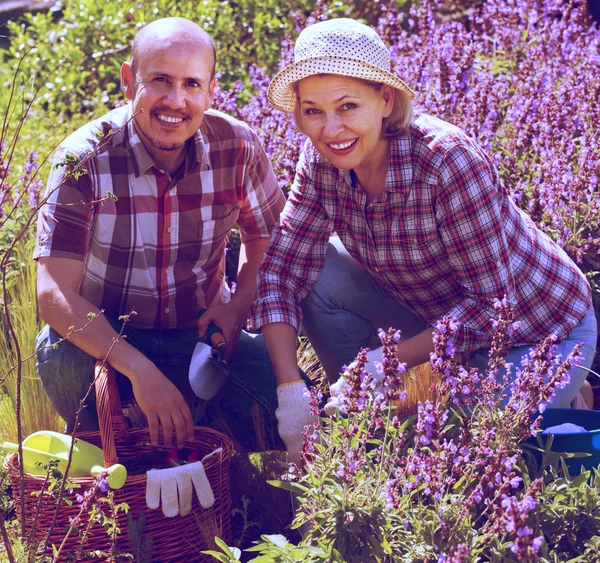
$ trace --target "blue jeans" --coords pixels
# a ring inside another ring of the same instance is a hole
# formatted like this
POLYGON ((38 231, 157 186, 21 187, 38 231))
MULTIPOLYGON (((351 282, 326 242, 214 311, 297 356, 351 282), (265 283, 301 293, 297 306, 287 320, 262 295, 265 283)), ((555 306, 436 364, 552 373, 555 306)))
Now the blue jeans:
MULTIPOLYGON (((199 339, 197 329, 144 330, 126 325, 124 331, 128 342, 153 362, 169 380, 175 384, 189 404, 197 424, 214 427, 231 435, 238 448, 249 451, 257 449, 264 444, 270 446, 278 440, 275 412, 277 406, 275 374, 262 336, 242 332, 239 344, 228 363, 230 371, 227 381, 214 398, 206 402, 197 398, 189 385, 188 372, 191 355, 199 339), (256 423, 263 427, 264 434, 258 440, 255 430, 256 423)), ((85 395, 93 379, 95 359, 67 340, 52 348, 61 339, 60 335, 47 325, 39 332, 36 342, 37 356, 37 370, 45 390, 56 410, 66 422, 68 431, 72 431, 80 401, 85 395)), ((80 416, 80 430, 96 430, 98 426, 94 394, 93 390, 80 416)), ((117 372, 116 376, 122 403, 129 404, 133 398, 130 381, 117 372)), ((106 318, 117 332, 121 329, 121 321, 106 318)))
MULTIPOLYGON (((376 348, 380 346, 377 330, 392 327, 402 330, 402 338, 408 338, 426 329, 426 323, 398 302, 357 262, 349 255, 337 237, 332 237, 327 252, 324 268, 312 291, 302 303, 303 327, 324 368, 330 383, 338 379, 342 367, 354 359, 361 347, 376 348)), ((593 307, 587 316, 557 348, 564 359, 579 342, 585 343, 581 352, 583 359, 582 366, 589 368, 595 355, 597 330, 593 307)), ((553 407, 568 407, 588 373, 580 367, 570 370, 571 382, 563 389, 558 390, 552 402, 553 407)), ((469 361, 473 366, 485 371, 488 363, 488 349, 479 349, 469 361)), ((519 346, 510 350, 506 360, 519 366, 521 358, 528 353, 530 346, 519 346)))

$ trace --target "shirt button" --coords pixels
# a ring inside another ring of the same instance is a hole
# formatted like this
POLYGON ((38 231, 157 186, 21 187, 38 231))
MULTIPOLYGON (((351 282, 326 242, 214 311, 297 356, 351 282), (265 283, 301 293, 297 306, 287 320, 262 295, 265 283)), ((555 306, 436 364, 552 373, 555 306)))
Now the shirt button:
POLYGON ((170 308, 168 306, 165 310, 165 313, 169 314, 168 313, 170 312, 170 308))
POLYGON ((166 230, 170 233, 172 232, 172 228, 170 227, 166 230))

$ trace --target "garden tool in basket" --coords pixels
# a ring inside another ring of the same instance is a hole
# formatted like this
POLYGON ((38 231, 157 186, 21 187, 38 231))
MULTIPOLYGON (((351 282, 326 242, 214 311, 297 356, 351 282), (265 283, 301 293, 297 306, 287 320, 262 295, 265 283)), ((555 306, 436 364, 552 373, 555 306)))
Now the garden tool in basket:
MULTIPOLYGON (((32 434, 23 440, 23 466, 26 473, 37 475, 46 475, 47 471, 43 467, 53 460, 58 460, 58 468, 64 475, 72 442, 72 436, 51 431, 40 431, 32 434)), ((118 489, 122 487, 127 477, 127 470, 123 465, 117 464, 105 469, 103 451, 97 446, 76 438, 73 448, 71 463, 69 470, 69 477, 82 477, 97 476, 102 472, 106 472, 109 486, 114 489, 118 489)), ((18 452, 18 445, 10 442, 4 442, 0 448, 14 452, 18 452)))
MULTIPOLYGON (((212 322, 208 327, 205 338, 197 344, 192 355, 189 370, 189 382, 192 389, 199 398, 207 401, 213 398, 226 381, 229 374, 228 368, 224 358, 227 348, 227 344, 219 327, 212 322)), ((198 319, 207 309, 203 308, 197 312, 198 319)))

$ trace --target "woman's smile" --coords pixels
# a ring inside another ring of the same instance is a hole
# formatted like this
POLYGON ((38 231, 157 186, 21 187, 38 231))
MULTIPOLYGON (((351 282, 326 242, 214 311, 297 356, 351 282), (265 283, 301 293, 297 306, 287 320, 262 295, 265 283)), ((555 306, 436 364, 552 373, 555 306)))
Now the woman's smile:
POLYGON ((328 143, 332 151, 340 156, 348 154, 352 151, 356 144, 358 137, 348 141, 333 143, 328 143))

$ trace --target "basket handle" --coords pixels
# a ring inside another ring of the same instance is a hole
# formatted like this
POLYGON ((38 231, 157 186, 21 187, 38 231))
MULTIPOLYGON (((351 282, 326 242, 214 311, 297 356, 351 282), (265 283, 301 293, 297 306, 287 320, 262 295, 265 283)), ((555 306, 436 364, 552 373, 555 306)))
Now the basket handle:
POLYGON ((118 458, 115 440, 115 433, 124 442, 131 443, 132 439, 129 433, 126 421, 123 413, 113 368, 106 361, 98 360, 95 365, 95 379, 96 403, 102 448, 104 453, 104 463, 105 469, 118 463, 118 458))

